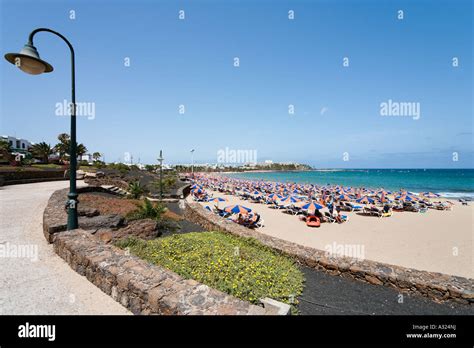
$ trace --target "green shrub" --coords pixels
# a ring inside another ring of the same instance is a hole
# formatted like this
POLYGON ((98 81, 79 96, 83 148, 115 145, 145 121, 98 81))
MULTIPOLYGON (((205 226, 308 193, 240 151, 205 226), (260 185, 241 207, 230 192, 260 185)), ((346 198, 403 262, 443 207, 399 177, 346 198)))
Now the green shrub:
POLYGON ((142 205, 140 206, 134 211, 128 214, 127 217, 129 220, 133 220, 149 218, 155 220, 161 220, 163 216, 167 209, 167 207, 161 203, 157 203, 153 204, 149 199, 145 198, 142 205))
POLYGON ((145 170, 149 172, 154 172, 156 169, 154 165, 150 165, 149 164, 145 165, 145 170))
POLYGON ((99 160, 97 160, 93 162, 93 166, 97 168, 98 169, 106 168, 107 167, 105 163, 99 160))
POLYGON ((140 198, 141 196, 145 191, 143 187, 141 185, 139 181, 135 181, 135 182, 130 183, 128 187, 129 194, 129 198, 136 199, 140 198))
MULTIPOLYGON (((169 176, 169 175, 163 177, 162 182, 163 192, 166 193, 170 192, 171 188, 176 184, 176 176, 169 176)), ((160 188, 160 180, 155 180, 157 181, 154 181, 150 184, 157 190, 161 189, 160 188)))
POLYGON ((185 234, 176 234, 168 237, 147 241, 132 237, 118 242, 117 246, 124 248, 129 248, 130 252, 150 262, 160 265, 173 271, 188 279, 192 279, 241 299, 257 304, 259 299, 269 297, 292 305, 292 310, 296 311, 297 297, 302 293, 304 278, 302 273, 291 259, 279 254, 255 240, 248 238, 242 238, 219 232, 196 232, 185 234))
POLYGON ((107 168, 112 169, 118 170, 122 175, 126 174, 130 169, 126 164, 120 163, 111 163, 106 165, 107 168))
POLYGON ((173 221, 164 217, 164 213, 167 211, 167 207, 161 203, 153 203, 149 201, 146 197, 141 205, 134 211, 130 213, 126 216, 128 220, 146 219, 146 218, 154 220, 158 222, 158 229, 161 230, 172 231, 176 231, 179 227, 179 225, 173 221))
POLYGON ((27 166, 33 164, 33 160, 30 158, 24 158, 22 157, 20 162, 22 166, 23 165, 27 166))
POLYGON ((163 180, 164 183, 168 190, 176 184, 177 177, 173 175, 167 175, 163 180))

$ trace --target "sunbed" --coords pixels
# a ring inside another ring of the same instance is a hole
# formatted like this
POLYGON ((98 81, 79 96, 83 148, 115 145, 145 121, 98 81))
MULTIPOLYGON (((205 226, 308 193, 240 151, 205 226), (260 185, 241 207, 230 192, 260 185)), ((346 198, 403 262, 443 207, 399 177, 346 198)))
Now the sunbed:
POLYGON ((335 218, 328 212, 324 212, 324 217, 327 222, 332 223, 336 222, 335 218))
POLYGON ((353 211, 353 207, 349 204, 348 204, 345 202, 341 202, 341 205, 339 206, 341 211, 346 211, 351 212, 353 211))
POLYGON ((350 202, 346 202, 346 206, 347 205, 352 208, 352 211, 362 211, 364 207, 363 206, 355 205, 354 204, 350 202))
POLYGON ((365 214, 367 214, 373 216, 381 217, 383 216, 383 212, 374 206, 370 207, 364 207, 363 212, 365 214))

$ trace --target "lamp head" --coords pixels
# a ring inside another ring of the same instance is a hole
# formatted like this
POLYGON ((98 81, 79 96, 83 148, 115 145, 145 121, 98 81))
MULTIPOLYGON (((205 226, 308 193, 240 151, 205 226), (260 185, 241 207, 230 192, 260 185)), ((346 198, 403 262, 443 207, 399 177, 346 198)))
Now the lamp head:
POLYGON ((20 69, 25 72, 29 74, 36 75, 43 73, 48 73, 53 71, 53 67, 45 61, 41 60, 38 52, 33 45, 28 43, 23 48, 19 53, 9 53, 5 55, 5 59, 12 64, 16 65, 20 69))

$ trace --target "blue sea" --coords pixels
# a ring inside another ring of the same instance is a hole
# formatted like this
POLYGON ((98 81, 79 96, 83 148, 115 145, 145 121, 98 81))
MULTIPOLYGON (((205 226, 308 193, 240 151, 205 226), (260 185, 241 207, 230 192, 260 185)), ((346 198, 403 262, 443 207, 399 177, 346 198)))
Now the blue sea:
POLYGON ((255 180, 259 179, 264 180, 282 182, 286 182, 309 183, 323 185, 330 184, 357 187, 363 187, 375 189, 383 187, 388 190, 398 190, 402 188, 409 191, 417 193, 422 192, 432 192, 437 193, 446 198, 459 198, 474 199, 474 169, 328 169, 324 170, 300 171, 265 172, 256 172, 234 173, 227 175, 235 178, 239 178, 255 180))

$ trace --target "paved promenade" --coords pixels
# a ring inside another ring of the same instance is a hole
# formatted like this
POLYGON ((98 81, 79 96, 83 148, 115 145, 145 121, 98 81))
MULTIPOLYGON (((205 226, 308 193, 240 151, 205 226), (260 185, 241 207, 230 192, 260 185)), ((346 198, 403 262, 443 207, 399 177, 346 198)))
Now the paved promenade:
MULTIPOLYGON (((42 232, 42 217, 43 211, 51 194, 56 190, 68 187, 68 181, 50 182, 8 186, 0 187, 0 242, 3 246, 2 250, 8 251, 7 258, 0 254, 0 314, 111 314, 131 314, 126 309, 96 287, 85 278, 77 274, 60 258, 54 252, 51 245, 46 242, 42 232), (16 257, 14 252, 19 251, 19 246, 27 246, 23 249, 25 257, 16 257)), ((84 184, 79 180, 78 185, 84 184)))

